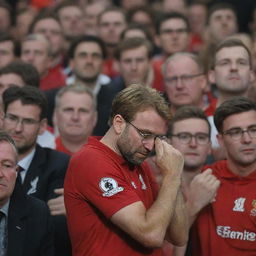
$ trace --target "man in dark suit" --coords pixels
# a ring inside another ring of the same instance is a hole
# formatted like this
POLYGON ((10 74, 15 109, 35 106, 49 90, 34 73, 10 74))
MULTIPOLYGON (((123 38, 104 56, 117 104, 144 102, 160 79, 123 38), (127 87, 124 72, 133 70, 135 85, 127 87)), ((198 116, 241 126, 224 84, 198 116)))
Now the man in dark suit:
POLYGON ((69 255, 69 242, 66 224, 65 209, 63 197, 63 185, 65 173, 69 162, 69 157, 64 154, 48 148, 43 148, 36 144, 37 136, 41 134, 46 130, 47 124, 46 113, 47 115, 47 101, 41 92, 36 88, 29 86, 23 87, 12 87, 6 90, 3 95, 4 111, 4 120, 3 124, 4 130, 8 131, 15 142, 18 149, 18 163, 22 170, 20 173, 20 180, 26 193, 45 201, 48 205, 53 216, 56 233, 55 246, 57 255, 69 255))
POLYGON ((35 256, 39 255, 44 256, 54 256, 54 250, 53 241, 54 241, 52 225, 49 210, 46 204, 40 200, 26 195, 23 190, 19 182, 15 183, 17 175, 17 166, 18 154, 13 140, 6 132, 0 132, 0 256, 35 256))

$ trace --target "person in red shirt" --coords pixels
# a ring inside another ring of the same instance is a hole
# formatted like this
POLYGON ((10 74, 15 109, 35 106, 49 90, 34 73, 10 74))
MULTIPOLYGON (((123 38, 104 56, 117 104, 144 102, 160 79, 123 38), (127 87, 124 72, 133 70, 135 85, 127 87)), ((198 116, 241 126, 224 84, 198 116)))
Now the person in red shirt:
POLYGON ((72 255, 134 255, 162 255, 161 247, 165 239, 169 240, 176 245, 182 245, 186 242, 188 233, 187 224, 187 218, 182 195, 180 191, 181 175, 183 167, 183 156, 162 138, 166 136, 170 115, 168 106, 160 94, 154 89, 139 85, 132 85, 120 92, 114 99, 110 118, 111 126, 101 140, 91 139, 82 150, 73 156, 65 179, 64 190, 68 221, 68 226, 72 243, 72 255), (153 177, 148 166, 144 160, 156 152, 156 162, 163 175, 161 187, 158 191, 156 182, 153 177))
POLYGON ((96 124, 97 120, 96 102, 95 97, 91 91, 86 87, 82 85, 77 84, 64 87, 57 93, 56 98, 55 108, 54 115, 54 121, 60 135, 55 139, 56 146, 56 150, 63 152, 67 154, 71 155, 81 149, 83 145, 87 142, 88 137, 92 134, 93 129, 96 124))
POLYGON ((256 214, 255 193, 254 193, 256 182, 256 103, 245 97, 236 97, 236 98, 228 100, 221 104, 217 109, 214 116, 214 121, 219 133, 218 138, 219 144, 226 150, 226 160, 219 161, 210 166, 207 166, 205 171, 195 177, 191 182, 188 200, 188 208, 191 224, 195 218, 192 228, 191 238, 192 255, 200 256, 203 255, 230 255, 234 256, 247 255, 255 255, 256 225, 256 214))

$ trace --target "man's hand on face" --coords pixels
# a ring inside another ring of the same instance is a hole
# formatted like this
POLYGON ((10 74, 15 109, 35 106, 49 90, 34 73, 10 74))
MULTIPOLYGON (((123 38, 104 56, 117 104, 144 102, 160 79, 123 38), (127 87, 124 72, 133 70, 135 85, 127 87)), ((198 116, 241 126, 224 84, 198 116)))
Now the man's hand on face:
POLYGON ((165 141, 158 138, 156 138, 155 143, 156 158, 155 156, 157 166, 159 167, 163 176, 170 175, 174 177, 180 177, 183 169, 184 161, 182 154, 171 145, 169 144, 165 141))

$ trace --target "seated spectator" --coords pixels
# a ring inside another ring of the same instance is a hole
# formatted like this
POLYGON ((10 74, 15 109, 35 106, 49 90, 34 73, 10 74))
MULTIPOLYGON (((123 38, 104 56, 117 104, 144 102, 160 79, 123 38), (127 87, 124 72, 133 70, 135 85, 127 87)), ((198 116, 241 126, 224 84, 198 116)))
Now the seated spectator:
POLYGON ((35 198, 28 196, 26 196, 18 180, 16 183, 18 154, 15 144, 11 137, 6 132, 0 131, 0 160, 1 164, 0 173, 0 181, 1 185, 0 196, 0 254, 3 255, 14 256, 18 255, 25 256, 54 256, 53 235, 53 228, 48 207, 44 202, 35 198))
POLYGON ((94 126, 96 125, 97 119, 96 102, 95 97, 92 92, 88 88, 81 85, 71 85, 63 88, 57 93, 56 98, 55 109, 54 114, 55 128, 57 128, 59 136, 56 139, 56 150, 63 152, 67 154, 71 155, 81 149, 83 145, 87 142, 88 137, 92 134, 94 126))

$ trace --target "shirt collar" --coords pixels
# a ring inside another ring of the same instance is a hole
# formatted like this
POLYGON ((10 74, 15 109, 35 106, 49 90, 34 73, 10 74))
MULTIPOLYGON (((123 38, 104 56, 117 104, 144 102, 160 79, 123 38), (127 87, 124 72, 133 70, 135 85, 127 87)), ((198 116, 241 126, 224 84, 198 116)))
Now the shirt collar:
POLYGON ((26 171, 27 171, 31 163, 35 153, 35 147, 29 154, 18 162, 18 165, 24 169, 26 171))

